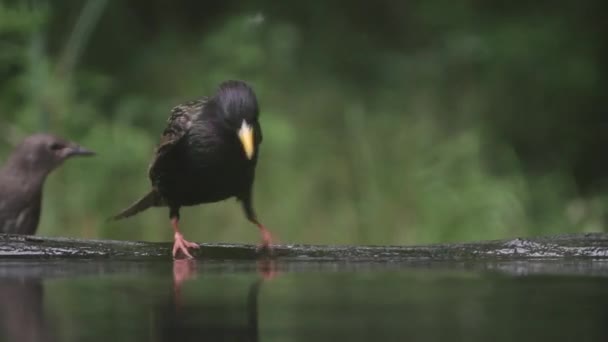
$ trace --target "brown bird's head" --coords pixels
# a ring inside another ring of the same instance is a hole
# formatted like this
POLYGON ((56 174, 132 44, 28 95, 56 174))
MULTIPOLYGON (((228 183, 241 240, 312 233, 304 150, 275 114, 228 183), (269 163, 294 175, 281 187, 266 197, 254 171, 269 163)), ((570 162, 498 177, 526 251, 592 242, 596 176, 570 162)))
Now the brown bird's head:
POLYGON ((82 147, 75 143, 50 134, 40 133, 26 137, 14 150, 6 163, 6 167, 23 172, 31 172, 47 174, 62 164, 64 160, 74 156, 87 156, 94 155, 95 153, 82 147))
POLYGON ((246 82, 230 80, 221 83, 217 92, 215 98, 228 125, 233 129, 241 143, 246 157, 251 160, 256 153, 256 149, 262 139, 262 135, 261 128, 258 121, 259 109, 257 98, 252 88, 246 82))

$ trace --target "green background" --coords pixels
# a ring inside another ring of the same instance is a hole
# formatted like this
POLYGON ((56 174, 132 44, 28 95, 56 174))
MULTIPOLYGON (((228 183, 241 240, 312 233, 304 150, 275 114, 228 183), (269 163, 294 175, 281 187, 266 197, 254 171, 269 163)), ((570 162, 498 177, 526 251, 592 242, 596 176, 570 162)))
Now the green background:
MULTIPOLYGON (((13 144, 29 133, 48 130, 99 152, 96 158, 71 160, 51 175, 46 186, 39 234, 162 241, 172 239, 167 209, 154 209, 124 221, 110 222, 106 219, 148 191, 147 167, 170 110, 176 104, 211 93, 222 79, 244 79, 253 85, 260 101, 264 137, 255 186, 255 205, 261 221, 284 243, 332 243, 397 244, 457 241, 605 230, 607 165, 605 155, 608 124, 605 99, 608 52, 606 6, 604 1, 485 2, 481 1, 302 1, 298 2, 248 1, 54 1, 0 1, 0 161, 4 161, 13 144)), ((205 242, 257 242, 257 229, 246 221, 237 202, 232 200, 182 210, 182 229, 187 239, 205 242)))

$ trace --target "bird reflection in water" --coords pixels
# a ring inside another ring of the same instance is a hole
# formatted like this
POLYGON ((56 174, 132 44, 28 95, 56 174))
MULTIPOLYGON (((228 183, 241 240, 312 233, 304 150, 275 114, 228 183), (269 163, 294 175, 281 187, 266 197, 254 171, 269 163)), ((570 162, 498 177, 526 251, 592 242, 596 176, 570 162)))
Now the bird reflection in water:
POLYGON ((263 258, 257 261, 256 266, 258 277, 249 285, 245 301, 247 318, 246 323, 239 319, 244 313, 241 306, 236 307, 223 301, 191 304, 182 298, 183 294, 182 287, 184 283, 197 277, 197 261, 193 259, 186 259, 174 260, 173 268, 174 288, 174 310, 171 314, 166 310, 161 311, 163 316, 158 324, 163 327, 161 329, 162 341, 185 341, 194 340, 199 341, 202 337, 213 340, 248 341, 259 341, 258 308, 258 298, 262 285, 278 276, 277 266, 275 260, 263 258))
MULTIPOLYGON (((98 305, 92 310, 82 311, 80 305, 92 288, 86 285, 79 290, 69 292, 66 303, 54 301, 45 304, 45 281, 54 277, 36 276, 12 276, 8 278, 0 278, 0 341, 15 342, 29 342, 78 341, 83 336, 92 341, 106 341, 112 338, 126 338, 130 340, 153 341, 193 341, 208 340, 259 341, 258 318, 258 298, 262 285, 277 276, 277 268, 274 260, 262 259, 256 263, 257 276, 251 277, 249 272, 237 273, 230 272, 229 276, 215 272, 204 272, 208 265, 192 260, 175 260, 172 266, 172 273, 168 283, 164 281, 150 283, 148 278, 142 279, 147 271, 139 274, 135 293, 128 287, 117 286, 114 281, 98 278, 95 285, 112 291, 100 291, 110 298, 121 298, 119 292, 129 293, 129 303, 117 303, 113 305, 98 305), (115 323, 116 314, 130 323, 128 329, 115 323), (127 308, 134 305, 139 309, 131 313, 127 308), (105 327, 112 327, 110 337, 105 327), (140 315, 147 310, 152 316, 140 315), (187 283, 192 287, 184 287, 187 283)), ((99 272, 99 264, 78 264, 85 267, 85 273, 78 267, 73 269, 61 264, 62 286, 70 286, 71 279, 64 276, 99 272)), ((47 298, 52 298, 57 294, 49 292, 47 298)))
POLYGON ((52 326, 45 315, 43 303, 44 291, 41 279, 0 279, 0 341, 19 342, 46 342, 55 341, 54 335, 49 327, 52 326))

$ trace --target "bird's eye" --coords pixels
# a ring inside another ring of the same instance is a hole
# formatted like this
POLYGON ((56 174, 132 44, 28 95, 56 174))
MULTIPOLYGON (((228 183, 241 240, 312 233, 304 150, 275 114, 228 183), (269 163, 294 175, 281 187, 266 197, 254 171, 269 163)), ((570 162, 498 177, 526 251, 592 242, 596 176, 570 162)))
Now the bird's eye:
POLYGON ((50 149, 54 151, 60 150, 64 148, 64 146, 62 144, 58 143, 54 143, 50 145, 50 149))

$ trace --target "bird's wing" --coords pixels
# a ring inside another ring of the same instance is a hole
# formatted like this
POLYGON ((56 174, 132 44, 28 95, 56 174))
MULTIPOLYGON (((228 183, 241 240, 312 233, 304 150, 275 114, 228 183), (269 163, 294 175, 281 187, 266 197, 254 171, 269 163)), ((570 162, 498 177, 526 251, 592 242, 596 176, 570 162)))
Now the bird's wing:
POLYGON ((39 188, 35 191, 24 191, 23 187, 19 187, 20 184, 13 179, 5 178, 0 173, 0 233, 19 234, 33 234, 36 230, 40 214, 41 192, 39 188))
POLYGON ((158 145, 157 153, 163 153, 169 148, 176 144, 187 132, 191 125, 193 118, 201 114, 202 110, 207 102, 207 98, 201 98, 203 99, 192 101, 178 105, 172 109, 171 114, 167 121, 167 125, 161 137, 159 147, 158 145))
POLYGON ((172 149, 187 133, 194 119, 199 115, 201 115, 203 109, 208 100, 206 97, 178 105, 173 108, 167 121, 167 125, 161 136, 159 144, 156 150, 156 154, 151 164, 150 163, 149 173, 152 173, 155 166, 166 154, 170 153, 172 149))
POLYGON ((0 233, 11 233, 14 229, 16 218, 19 214, 15 212, 15 204, 20 198, 12 199, 14 197, 19 197, 14 195, 0 182, 0 233))

